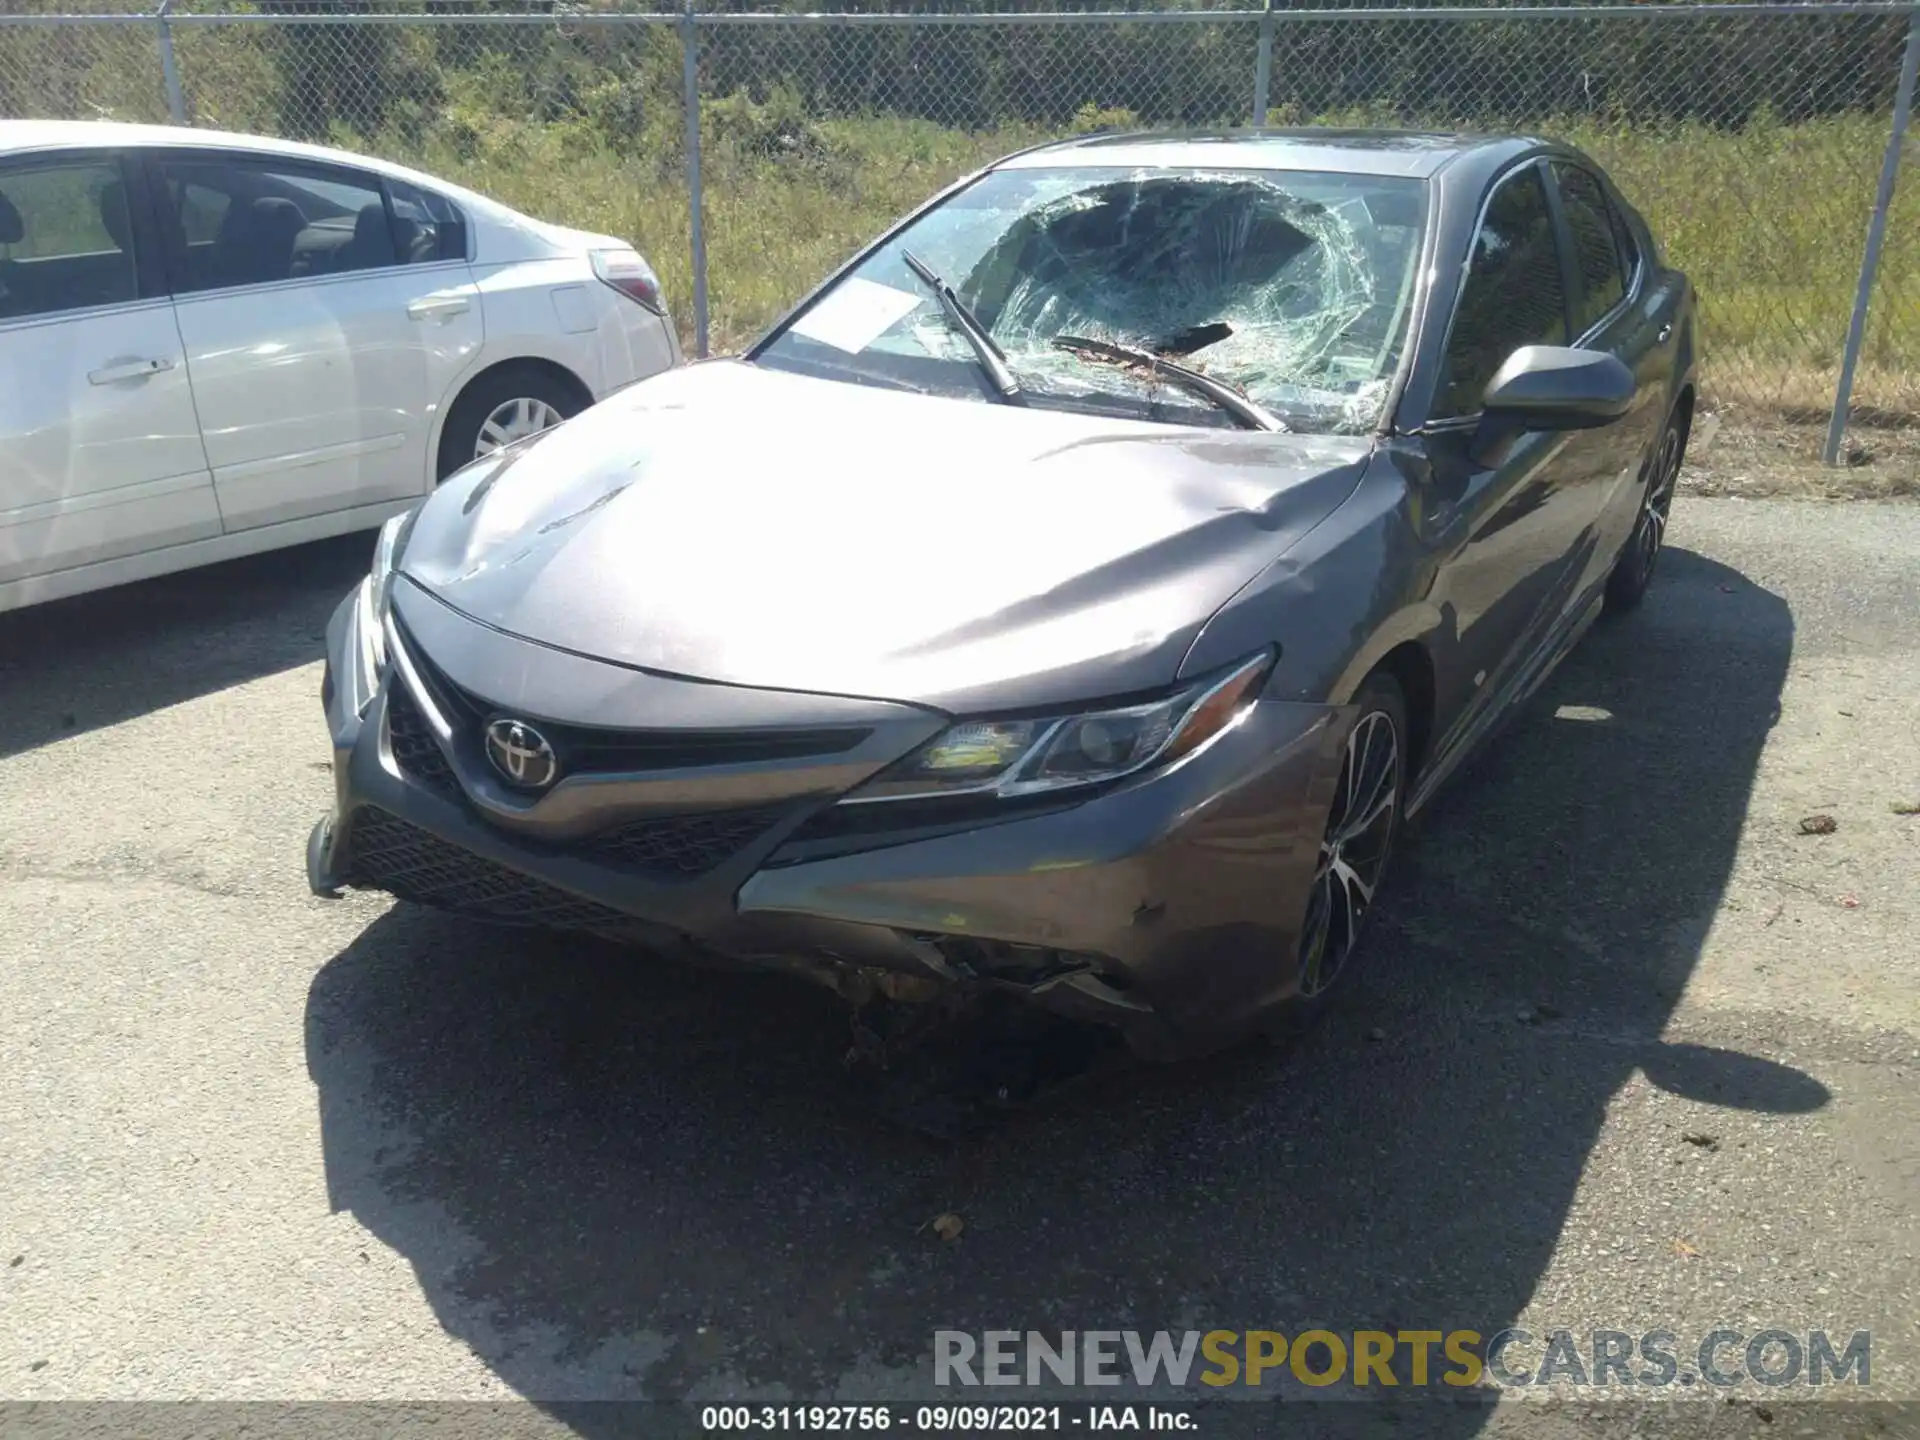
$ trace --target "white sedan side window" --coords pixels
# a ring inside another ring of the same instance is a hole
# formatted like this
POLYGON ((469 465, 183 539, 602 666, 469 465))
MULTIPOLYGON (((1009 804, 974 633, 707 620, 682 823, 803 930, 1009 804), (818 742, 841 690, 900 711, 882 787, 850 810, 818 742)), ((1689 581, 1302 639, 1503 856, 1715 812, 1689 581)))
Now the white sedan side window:
POLYGON ((98 162, 0 171, 0 322, 136 300, 139 291, 129 210, 118 166, 98 162))

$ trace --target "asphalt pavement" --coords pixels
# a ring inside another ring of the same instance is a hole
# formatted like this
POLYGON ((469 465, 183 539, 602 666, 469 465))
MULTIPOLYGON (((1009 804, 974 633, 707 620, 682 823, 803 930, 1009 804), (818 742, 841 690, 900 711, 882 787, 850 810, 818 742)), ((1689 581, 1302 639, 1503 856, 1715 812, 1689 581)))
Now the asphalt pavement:
MULTIPOLYGON (((1599 628, 1431 811, 1410 841, 1351 1002, 1307 1040, 1176 1069, 1125 1069, 965 1141, 937 1142, 880 1119, 841 1068, 848 1023, 833 997, 789 979, 686 971, 602 944, 497 931, 360 894, 330 904, 307 894, 302 845, 331 791, 318 697, 324 620, 369 558, 364 536, 0 617, 0 1399, 538 1399, 555 1423, 595 1432, 561 1402, 612 1399, 925 1399, 935 1329, 1115 1329, 1656 1330, 1873 1334, 1870 1398, 1920 1400, 1920 823, 1920 804, 1920 506, 1685 499, 1645 610, 1599 628)), ((1513 1406, 1418 1412, 1444 1434, 1545 1432, 1513 1406)), ((1715 1410, 1749 1417, 1800 1393, 1747 1388, 1715 1410)))

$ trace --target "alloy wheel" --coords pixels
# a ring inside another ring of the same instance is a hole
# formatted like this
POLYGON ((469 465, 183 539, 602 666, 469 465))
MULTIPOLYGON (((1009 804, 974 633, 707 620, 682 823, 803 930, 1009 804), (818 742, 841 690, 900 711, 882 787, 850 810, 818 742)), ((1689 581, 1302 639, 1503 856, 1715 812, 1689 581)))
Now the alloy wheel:
POLYGON ((1300 996, 1308 999, 1327 990, 1347 963, 1357 940, 1362 922, 1382 878, 1397 821, 1402 777, 1402 753, 1395 722, 1384 710, 1365 713, 1347 738, 1338 788, 1321 844, 1301 938, 1300 996))
POLYGON ((1662 548, 1682 459, 1682 443, 1679 426, 1671 425, 1665 430, 1654 462, 1635 535, 1636 563, 1642 583, 1650 576, 1662 548))
POLYGON ((555 407, 540 399, 529 397, 519 397, 505 402, 494 408, 480 426, 475 447, 474 458, 480 458, 508 444, 535 434, 560 423, 564 417, 555 407))

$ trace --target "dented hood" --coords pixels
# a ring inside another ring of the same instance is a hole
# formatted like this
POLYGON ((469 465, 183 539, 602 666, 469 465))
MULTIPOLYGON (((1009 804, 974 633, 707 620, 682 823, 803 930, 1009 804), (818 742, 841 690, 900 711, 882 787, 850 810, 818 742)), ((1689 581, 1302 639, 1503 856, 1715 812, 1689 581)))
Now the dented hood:
POLYGON ((670 371, 620 392, 559 429, 453 478, 421 506, 401 561, 402 572, 455 610, 509 634, 624 665, 725 683, 907 701, 963 712, 1123 695, 1172 683, 1195 634, 1222 603, 1352 492, 1370 442, 1151 424, 913 394, 718 361, 670 371))

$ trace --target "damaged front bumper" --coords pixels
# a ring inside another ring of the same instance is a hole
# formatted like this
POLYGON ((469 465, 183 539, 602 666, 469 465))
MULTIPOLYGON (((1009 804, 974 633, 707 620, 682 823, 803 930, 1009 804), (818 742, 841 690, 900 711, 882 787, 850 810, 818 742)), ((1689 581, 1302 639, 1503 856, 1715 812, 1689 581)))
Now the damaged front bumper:
MULTIPOLYGON (((320 895, 361 887, 503 922, 586 931, 695 959, 716 958, 804 973, 852 997, 918 998, 962 988, 1010 992, 1062 1015, 1118 1026, 1139 1049, 1172 1051, 1241 1032, 1295 992, 1297 938, 1350 717, 1338 708, 1260 699, 1233 728, 1182 761, 1072 803, 1055 802, 984 823, 932 823, 901 805, 836 806, 858 768, 877 769, 906 741, 819 773, 769 767, 756 794, 755 833, 713 863, 666 876, 601 838, 640 808, 646 825, 670 796, 693 798, 705 777, 682 773, 654 795, 611 782, 557 807, 553 822, 509 805, 472 751, 419 749, 419 698, 402 666, 383 658, 361 633, 370 610, 350 596, 331 622, 324 693, 334 750, 335 802, 308 841, 309 885, 320 895)), ((526 693, 499 697, 537 713, 542 674, 573 689, 583 666, 614 672, 607 684, 626 684, 629 673, 488 632, 499 676, 513 675, 526 693)), ((469 622, 415 601, 414 619, 450 634, 469 622)), ((647 713, 672 708, 661 677, 633 677, 651 688, 647 713)))

